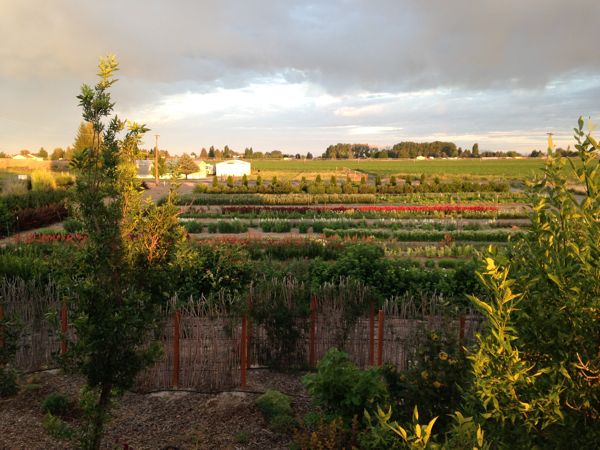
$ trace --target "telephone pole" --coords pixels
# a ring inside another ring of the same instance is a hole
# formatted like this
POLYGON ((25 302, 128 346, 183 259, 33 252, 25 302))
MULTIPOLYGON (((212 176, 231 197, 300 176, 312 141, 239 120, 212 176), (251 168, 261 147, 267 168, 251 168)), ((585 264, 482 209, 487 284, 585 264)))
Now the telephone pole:
POLYGON ((160 135, 156 133, 155 138, 155 142, 154 163, 155 183, 157 187, 159 183, 159 182, 158 161, 159 163, 158 146, 158 140, 160 135))

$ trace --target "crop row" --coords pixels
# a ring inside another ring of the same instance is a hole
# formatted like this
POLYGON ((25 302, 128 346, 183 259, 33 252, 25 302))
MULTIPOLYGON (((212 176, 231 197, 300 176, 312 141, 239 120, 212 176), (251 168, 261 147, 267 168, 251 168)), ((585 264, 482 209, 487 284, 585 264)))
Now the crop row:
POLYGON ((406 195, 386 194, 285 194, 278 195, 274 194, 190 194, 180 196, 177 200, 177 204, 182 205, 300 205, 327 204, 364 204, 387 203, 424 204, 455 203, 459 202, 498 203, 526 202, 526 197, 521 193, 502 192, 500 193, 454 193, 432 194, 410 194, 406 195))
POLYGON ((221 183, 217 177, 213 178, 212 185, 204 184, 197 184, 193 192, 200 194, 302 194, 388 194, 437 193, 451 193, 508 192, 510 188, 509 183, 502 181, 473 182, 465 179, 448 182, 441 182, 439 178, 435 177, 432 182, 427 182, 424 176, 418 181, 409 176, 398 180, 394 175, 385 183, 377 176, 373 183, 367 182, 367 176, 363 176, 359 183, 347 178, 339 182, 335 176, 327 181, 322 181, 320 175, 314 180, 308 181, 304 178, 298 182, 283 180, 274 177, 268 182, 264 182, 260 174, 255 180, 251 181, 246 177, 237 182, 233 177, 228 177, 226 183, 221 183))
POLYGON ((514 232, 502 230, 468 231, 432 231, 410 230, 382 230, 362 229, 340 230, 324 229, 323 234, 327 237, 331 237, 336 236, 342 238, 369 238, 395 240, 404 242, 437 241, 445 241, 449 242, 454 241, 493 242, 507 242, 514 235, 521 232, 514 232))
POLYGON ((289 232, 294 228, 298 228, 301 233, 306 233, 310 230, 316 233, 321 233, 325 229, 389 229, 393 230, 410 229, 445 231, 466 230, 478 230, 496 228, 507 228, 508 225, 493 221, 481 222, 438 221, 430 220, 410 220, 398 221, 394 220, 360 221, 343 219, 339 220, 310 220, 294 221, 274 219, 264 219, 245 221, 237 219, 229 221, 222 220, 206 224, 192 220, 187 220, 183 222, 189 232, 200 233, 206 225, 209 232, 245 232, 249 228, 259 228, 264 232, 289 232), (221 231, 227 229, 229 231, 221 231))

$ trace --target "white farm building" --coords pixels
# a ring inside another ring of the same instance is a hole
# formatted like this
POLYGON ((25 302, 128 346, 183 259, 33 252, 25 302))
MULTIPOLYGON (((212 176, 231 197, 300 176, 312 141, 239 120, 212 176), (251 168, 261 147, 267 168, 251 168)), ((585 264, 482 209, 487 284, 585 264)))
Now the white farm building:
POLYGON ((248 162, 240 160, 230 160, 221 162, 215 164, 215 175, 218 177, 226 177, 230 176, 237 177, 241 177, 244 175, 250 175, 251 171, 251 164, 248 162))

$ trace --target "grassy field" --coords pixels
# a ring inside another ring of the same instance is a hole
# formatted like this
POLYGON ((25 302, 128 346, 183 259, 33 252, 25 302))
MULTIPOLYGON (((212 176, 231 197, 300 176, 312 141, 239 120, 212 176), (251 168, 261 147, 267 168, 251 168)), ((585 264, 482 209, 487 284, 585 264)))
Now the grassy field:
POLYGON ((290 178, 317 173, 340 173, 350 170, 379 175, 385 177, 392 175, 418 175, 425 174, 426 176, 455 177, 467 176, 476 177, 491 177, 517 179, 529 178, 543 167, 545 161, 541 159, 483 159, 479 160, 305 160, 251 160, 253 173, 261 172, 270 175, 280 173, 283 178, 290 178))

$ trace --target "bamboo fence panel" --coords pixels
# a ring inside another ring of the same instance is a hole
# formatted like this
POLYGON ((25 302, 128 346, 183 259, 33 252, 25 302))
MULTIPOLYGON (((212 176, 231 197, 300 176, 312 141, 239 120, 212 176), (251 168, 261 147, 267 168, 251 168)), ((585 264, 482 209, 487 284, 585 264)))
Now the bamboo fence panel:
POLYGON ((17 348, 15 359, 15 368, 26 372, 52 368, 56 366, 54 355, 60 350, 60 337, 56 327, 47 320, 47 314, 55 314, 57 318, 60 313, 60 298, 57 288, 53 283, 43 284, 38 281, 25 281, 21 279, 15 279, 1 278, 0 283, 0 299, 4 306, 6 319, 15 319, 18 325, 17 348))

